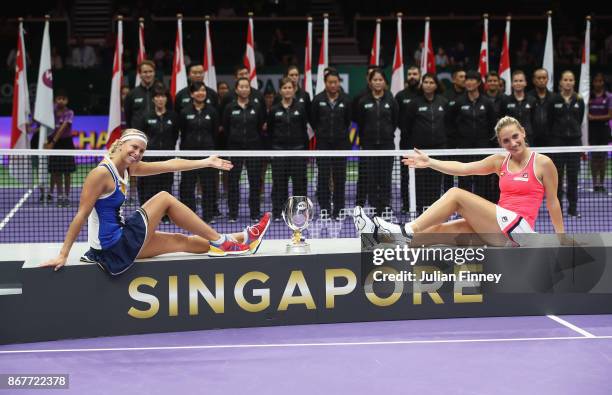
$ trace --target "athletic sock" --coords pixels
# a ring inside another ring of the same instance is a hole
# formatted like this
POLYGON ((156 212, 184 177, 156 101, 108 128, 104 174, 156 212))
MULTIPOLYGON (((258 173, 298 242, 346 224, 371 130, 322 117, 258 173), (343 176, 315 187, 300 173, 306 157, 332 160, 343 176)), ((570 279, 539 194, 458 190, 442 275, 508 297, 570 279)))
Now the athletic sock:
POLYGON ((227 240, 227 236, 225 234, 221 234, 219 239, 215 240, 210 240, 210 243, 215 246, 217 246, 217 247, 221 245, 227 240))
POLYGON ((411 227, 410 223, 405 223, 401 228, 402 233, 407 237, 411 237, 415 234, 414 233, 412 226, 411 227))

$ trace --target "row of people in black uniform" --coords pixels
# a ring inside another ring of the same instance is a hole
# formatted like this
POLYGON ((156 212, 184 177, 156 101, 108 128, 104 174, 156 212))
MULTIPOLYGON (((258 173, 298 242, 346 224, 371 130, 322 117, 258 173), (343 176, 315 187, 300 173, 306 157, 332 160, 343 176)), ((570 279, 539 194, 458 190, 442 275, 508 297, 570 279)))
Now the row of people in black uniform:
MULTIPOLYGON (((220 101, 215 92, 201 83, 200 65, 189 70, 191 85, 177 94, 175 105, 181 115, 170 115, 169 110, 161 111, 164 91, 153 90, 154 64, 143 62, 139 68, 142 84, 131 92, 125 100, 126 126, 140 128, 151 137, 149 149, 173 149, 181 129, 181 150, 209 150, 222 148, 244 150, 268 149, 281 150, 304 150, 308 144, 307 122, 311 124, 316 134, 318 149, 339 150, 350 148, 348 133, 351 120, 357 121, 362 149, 393 149, 395 128, 401 129, 400 148, 478 148, 495 146, 492 133, 496 120, 503 115, 515 116, 526 127, 529 139, 539 145, 575 145, 580 139, 580 122, 585 104, 573 90, 573 74, 566 72, 562 74, 560 95, 547 91, 540 78, 546 71, 542 69, 535 72, 536 89, 531 96, 519 90, 526 76, 520 72, 513 73, 514 94, 501 100, 500 110, 496 110, 494 102, 481 93, 481 74, 458 70, 453 75, 453 88, 442 95, 441 86, 435 75, 425 75, 422 80, 417 67, 408 68, 407 87, 394 98, 387 88, 388 84, 382 71, 376 68, 368 69, 367 78, 368 88, 351 101, 341 89, 339 74, 332 69, 325 76, 326 90, 312 99, 298 86, 299 70, 291 66, 280 86, 280 92, 271 108, 265 109, 263 95, 248 84, 248 71, 242 67, 237 68, 235 89, 220 101)), ((359 163, 359 177, 356 204, 365 205, 367 201, 380 212, 390 207, 393 158, 363 158, 359 163)), ((317 197, 320 207, 337 216, 345 203, 346 160, 342 158, 318 158, 318 174, 317 197), (329 187, 331 177, 334 186, 333 197, 329 187)), ((273 216, 278 219, 288 192, 288 180, 292 181, 294 195, 306 194, 306 158, 285 156, 272 159, 272 186, 273 216)), ((240 171, 246 166, 249 182, 249 205, 252 218, 258 217, 260 208, 259 193, 264 168, 262 158, 231 158, 235 166, 230 173, 228 200, 230 220, 237 217, 238 209, 240 171)), ((184 174, 180 189, 182 201, 195 209, 195 183, 199 177, 204 192, 202 212, 205 220, 210 220, 217 210, 216 173, 203 171, 184 174)), ((419 211, 433 202, 440 195, 441 175, 419 169, 417 176, 417 207, 419 211)), ((460 178, 460 186, 495 201, 497 188, 493 177, 460 178)), ((402 208, 408 209, 408 171, 402 168, 401 182, 402 208)), ((557 159, 567 166, 569 190, 572 186, 571 158, 566 153, 557 159)), ((154 191, 139 183, 140 198, 146 200, 154 191)), ((571 213, 576 211, 575 195, 568 191, 571 213)), ((147 180, 151 188, 155 188, 153 180, 147 180)), ((171 187, 171 178, 164 184, 171 187)), ((453 180, 448 179, 443 183, 447 185, 453 180)))

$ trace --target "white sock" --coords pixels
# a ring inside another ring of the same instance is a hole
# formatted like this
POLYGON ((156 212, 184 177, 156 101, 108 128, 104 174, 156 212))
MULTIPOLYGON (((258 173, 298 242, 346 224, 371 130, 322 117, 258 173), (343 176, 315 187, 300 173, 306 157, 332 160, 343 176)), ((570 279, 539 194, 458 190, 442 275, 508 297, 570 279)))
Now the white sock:
POLYGON ((224 243, 227 239, 227 238, 225 234, 221 234, 219 239, 215 240, 210 240, 210 243, 216 246, 218 246, 224 243))
POLYGON ((248 240, 248 234, 247 229, 246 227, 243 231, 243 243, 246 243, 248 240))
POLYGON ((403 224, 405 232, 410 236, 414 235, 414 232, 412 226, 411 227, 410 223, 403 224))

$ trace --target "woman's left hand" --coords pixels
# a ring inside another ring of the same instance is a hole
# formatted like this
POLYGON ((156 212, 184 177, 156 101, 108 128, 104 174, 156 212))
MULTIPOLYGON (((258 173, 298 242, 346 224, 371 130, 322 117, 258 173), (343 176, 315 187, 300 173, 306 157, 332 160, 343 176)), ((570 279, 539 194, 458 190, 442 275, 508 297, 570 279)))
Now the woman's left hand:
POLYGON ((210 167, 215 168, 222 170, 228 171, 232 169, 233 166, 231 162, 220 158, 216 155, 212 155, 205 159, 204 160, 206 164, 205 168, 206 167, 210 167))

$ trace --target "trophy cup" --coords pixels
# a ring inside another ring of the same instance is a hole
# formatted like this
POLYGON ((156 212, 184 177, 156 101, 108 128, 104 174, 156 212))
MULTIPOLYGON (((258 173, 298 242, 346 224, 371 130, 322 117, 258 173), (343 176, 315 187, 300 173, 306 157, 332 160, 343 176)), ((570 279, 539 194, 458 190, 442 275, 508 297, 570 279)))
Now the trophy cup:
POLYGON ((287 199, 282 215, 283 218, 288 227, 293 230, 293 235, 290 243, 287 244, 286 252, 288 253, 301 254, 310 253, 310 246, 302 236, 302 231, 306 229, 313 216, 313 205, 310 199, 305 196, 292 196, 287 199))

